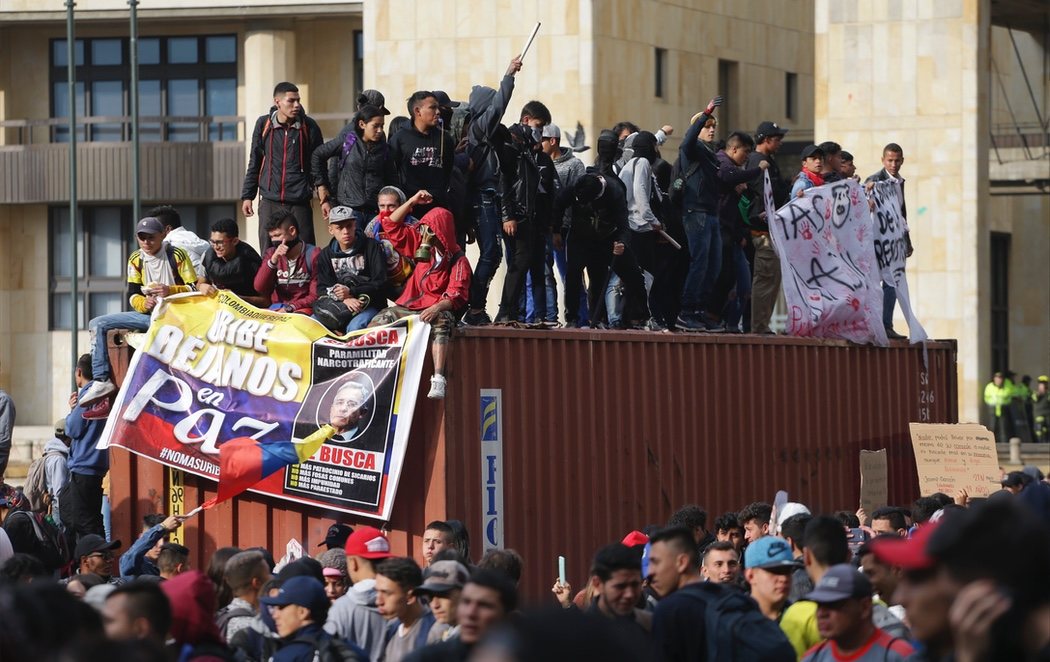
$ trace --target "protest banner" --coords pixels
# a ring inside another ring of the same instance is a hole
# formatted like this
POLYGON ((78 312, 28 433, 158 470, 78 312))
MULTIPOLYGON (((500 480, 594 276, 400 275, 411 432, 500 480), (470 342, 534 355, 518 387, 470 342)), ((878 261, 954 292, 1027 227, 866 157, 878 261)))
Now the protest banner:
POLYGON ((789 335, 844 339, 860 343, 888 344, 882 320, 882 295, 873 241, 872 220, 863 188, 855 180, 846 180, 806 190, 804 196, 794 198, 778 210, 769 221, 770 234, 781 262, 783 287, 788 311, 788 331, 789 335))
POLYGON ((909 327, 909 341, 913 343, 920 342, 928 338, 926 331, 915 317, 911 303, 905 268, 908 244, 907 236, 909 231, 907 221, 902 212, 902 190, 900 182, 894 180, 875 182, 870 195, 875 205, 872 213, 875 238, 874 248, 882 282, 893 285, 896 291, 897 300, 909 327))
POLYGON ((919 480, 920 494, 927 495, 940 492, 954 497, 957 492, 964 489, 970 497, 985 497, 1000 488, 1001 473, 994 437, 985 427, 977 424, 928 424, 910 423, 909 426, 919 480))
POLYGON ((199 476, 220 480, 220 448, 245 448, 237 459, 271 464, 243 487, 276 497, 383 520, 388 520, 404 459, 430 328, 413 316, 389 326, 366 329, 340 338, 331 338, 321 324, 305 316, 256 309, 229 292, 210 297, 190 293, 166 298, 155 311, 141 350, 134 355, 98 446, 114 445, 199 476), (316 439, 323 428, 328 439, 308 458, 296 458, 296 449, 308 448, 307 438, 316 439))
POLYGON ((888 505, 888 473, 887 454, 885 448, 877 451, 861 450, 859 459, 860 475, 860 507, 870 516, 876 509, 888 505))

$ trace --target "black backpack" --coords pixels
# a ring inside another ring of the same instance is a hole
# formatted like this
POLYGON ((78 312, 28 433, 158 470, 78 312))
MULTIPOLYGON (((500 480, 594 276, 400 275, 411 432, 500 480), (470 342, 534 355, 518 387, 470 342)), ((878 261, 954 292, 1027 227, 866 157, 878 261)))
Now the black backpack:
POLYGON ((777 623, 762 614, 756 602, 749 596, 737 591, 724 588, 720 585, 707 583, 697 583, 684 590, 685 594, 697 600, 703 601, 707 604, 705 622, 708 660, 714 662, 795 662, 797 657, 793 647, 777 623))
POLYGON ((29 554, 39 559, 49 572, 61 569, 68 565, 73 557, 62 531, 43 514, 20 510, 10 512, 3 524, 3 529, 10 539, 14 551, 29 554))
POLYGON ((369 658, 360 651, 356 650, 341 638, 334 636, 323 637, 319 636, 308 636, 304 635, 293 639, 289 644, 300 643, 305 643, 313 647, 316 652, 314 662, 369 662, 369 658))
POLYGON ((232 619, 243 617, 254 617, 256 613, 252 610, 244 607, 231 608, 230 604, 217 611, 215 618, 217 627, 224 638, 228 640, 226 632, 227 626, 232 619))

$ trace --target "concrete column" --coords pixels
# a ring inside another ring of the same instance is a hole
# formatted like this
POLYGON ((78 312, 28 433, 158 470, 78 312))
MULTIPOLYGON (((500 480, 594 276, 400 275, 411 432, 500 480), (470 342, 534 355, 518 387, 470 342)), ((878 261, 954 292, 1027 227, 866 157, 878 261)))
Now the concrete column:
MULTIPOLYGON (((907 266, 914 309, 932 338, 957 338, 959 343, 959 420, 979 420, 982 376, 990 375, 988 298, 988 269, 989 49, 990 0, 946 0, 935 3, 868 2, 864 0, 817 0, 815 7, 815 141, 834 140, 854 154, 859 176, 865 177, 881 169, 882 146, 893 141, 903 146, 905 161, 901 173, 906 180, 908 219, 915 251, 907 266)), ((906 325, 898 310, 895 326, 903 332, 906 325)))
MULTIPOLYGON (((251 134, 257 117, 267 112, 272 105, 273 89, 276 84, 283 81, 295 82, 296 68, 296 34, 291 29, 247 29, 244 39, 242 108, 245 120, 245 168, 247 164, 247 156, 251 146, 251 134)), ((262 250, 257 244, 259 218, 257 213, 246 220, 239 212, 242 239, 262 250)), ((255 202, 256 213, 258 208, 258 198, 255 202)))

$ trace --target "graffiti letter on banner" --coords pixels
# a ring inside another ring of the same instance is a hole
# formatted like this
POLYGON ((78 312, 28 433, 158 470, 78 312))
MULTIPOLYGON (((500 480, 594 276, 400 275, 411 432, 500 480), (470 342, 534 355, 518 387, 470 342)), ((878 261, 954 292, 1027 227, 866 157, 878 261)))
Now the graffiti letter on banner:
MULTIPOLYGON (((788 333, 792 335, 843 339, 859 343, 888 344, 882 321, 882 295, 873 240, 872 220, 862 188, 853 179, 807 189, 804 197, 792 199, 769 218, 770 234, 776 247, 782 270, 784 292, 788 310, 788 333)), ((767 175, 765 186, 767 201, 771 193, 767 175)))
POLYGON ((909 230, 906 218, 903 213, 902 198, 903 193, 900 182, 895 180, 875 182, 871 192, 874 208, 871 212, 873 221, 875 253, 882 281, 893 286, 903 314, 908 324, 910 342, 915 343, 926 340, 928 335, 916 317, 911 302, 906 273, 906 258, 909 230))

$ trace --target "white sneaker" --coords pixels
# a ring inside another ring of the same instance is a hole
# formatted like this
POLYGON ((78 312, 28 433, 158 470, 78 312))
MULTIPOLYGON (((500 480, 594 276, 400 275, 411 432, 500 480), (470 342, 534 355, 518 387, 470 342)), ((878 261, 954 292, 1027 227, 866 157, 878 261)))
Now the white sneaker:
POLYGON ((79 405, 87 407, 107 397, 117 389, 113 382, 108 380, 104 381, 97 380, 92 382, 83 395, 78 401, 79 405))
POLYGON ((431 378, 431 387, 427 397, 431 399, 442 399, 445 397, 447 380, 444 376, 435 374, 431 378))

